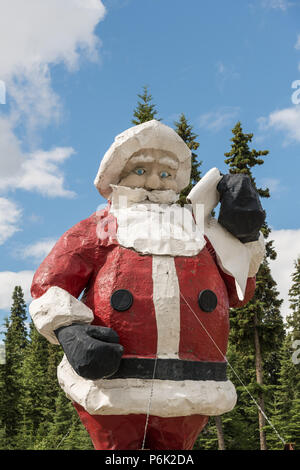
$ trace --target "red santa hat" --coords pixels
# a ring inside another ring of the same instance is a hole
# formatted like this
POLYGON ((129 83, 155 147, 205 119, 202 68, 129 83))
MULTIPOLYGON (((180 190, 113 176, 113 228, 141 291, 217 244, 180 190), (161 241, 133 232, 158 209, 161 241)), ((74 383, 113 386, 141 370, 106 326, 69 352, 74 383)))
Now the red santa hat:
POLYGON ((153 149, 171 152, 178 161, 178 167, 175 180, 176 180, 179 192, 189 184, 191 169, 191 151, 179 135, 171 128, 156 120, 152 120, 132 127, 123 132, 116 137, 113 143, 105 154, 102 160, 96 177, 94 183, 101 195, 108 199, 111 193, 110 184, 118 184, 120 180, 120 176, 130 157, 135 153, 143 149, 153 149))

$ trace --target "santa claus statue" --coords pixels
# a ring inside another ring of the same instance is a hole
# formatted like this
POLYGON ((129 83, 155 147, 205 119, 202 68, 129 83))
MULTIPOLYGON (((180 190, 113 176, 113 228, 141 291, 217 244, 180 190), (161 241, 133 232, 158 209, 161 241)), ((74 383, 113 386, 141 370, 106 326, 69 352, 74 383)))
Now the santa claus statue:
POLYGON ((75 225, 62 236, 38 269, 33 279, 30 312, 36 328, 52 343, 62 345, 65 355, 57 370, 59 383, 75 407, 96 449, 192 449, 198 435, 206 424, 209 416, 220 415, 231 410, 236 404, 236 390, 226 375, 226 353, 229 329, 229 308, 244 306, 254 294, 256 273, 264 255, 263 237, 259 230, 265 218, 257 194, 248 177, 243 175, 223 175, 215 168, 209 171, 193 189, 188 197, 189 204, 182 207, 177 203, 180 192, 190 183, 191 151, 172 128, 153 120, 126 130, 117 137, 102 159, 95 183, 101 195, 108 199, 108 206, 75 225), (210 213, 221 202, 218 222, 210 213))

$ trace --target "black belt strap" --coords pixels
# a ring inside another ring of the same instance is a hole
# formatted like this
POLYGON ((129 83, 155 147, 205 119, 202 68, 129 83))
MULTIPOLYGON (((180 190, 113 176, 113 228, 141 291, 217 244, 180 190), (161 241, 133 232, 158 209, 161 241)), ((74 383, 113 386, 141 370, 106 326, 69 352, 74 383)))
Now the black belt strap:
MULTIPOLYGON (((182 381, 187 380, 202 380, 225 381, 227 380, 226 372, 227 366, 227 362, 215 362, 193 361, 174 359, 161 359, 157 359, 155 374, 155 379, 164 380, 182 381)), ((155 359, 134 358, 123 358, 119 368, 115 374, 109 377, 109 379, 124 379, 128 378, 147 379, 152 379, 155 363, 155 359)))

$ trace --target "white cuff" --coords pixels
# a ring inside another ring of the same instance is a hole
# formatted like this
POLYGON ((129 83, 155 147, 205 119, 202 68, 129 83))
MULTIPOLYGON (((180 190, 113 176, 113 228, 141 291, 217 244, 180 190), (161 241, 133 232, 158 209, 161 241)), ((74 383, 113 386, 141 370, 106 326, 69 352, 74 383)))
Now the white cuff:
POLYGON ((223 177, 220 172, 217 168, 213 168, 207 172, 201 179, 192 189, 188 195, 187 199, 192 202, 194 214, 196 211, 196 207, 198 204, 204 206, 204 218, 207 219, 210 217, 212 210, 219 204, 220 195, 217 190, 217 186, 220 181, 223 177))
POLYGON ((265 243, 263 234, 260 231, 260 236, 258 240, 257 241, 245 243, 244 245, 247 249, 249 256, 249 268, 248 277, 253 277, 256 275, 265 255, 265 243))
POLYGON ((80 301, 63 289, 55 286, 49 289, 46 293, 37 299, 33 300, 29 307, 29 311, 36 328, 46 339, 53 344, 59 344, 54 331, 55 330, 63 326, 67 326, 73 323, 91 323, 94 318, 93 311, 80 301))

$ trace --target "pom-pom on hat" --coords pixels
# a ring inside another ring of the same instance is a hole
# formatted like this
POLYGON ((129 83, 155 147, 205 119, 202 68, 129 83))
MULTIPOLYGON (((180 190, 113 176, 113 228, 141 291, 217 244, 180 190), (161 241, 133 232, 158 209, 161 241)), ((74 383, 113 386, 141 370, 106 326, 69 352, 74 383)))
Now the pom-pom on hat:
POLYGON ((105 154, 102 160, 96 177, 94 183, 101 195, 108 199, 111 193, 110 184, 119 184, 121 174, 128 161, 133 154, 143 149, 152 149, 171 152, 178 161, 178 167, 175 180, 178 186, 178 193, 189 185, 191 169, 191 151, 176 131, 156 120, 151 120, 139 125, 131 127, 117 136, 113 143, 105 154))

